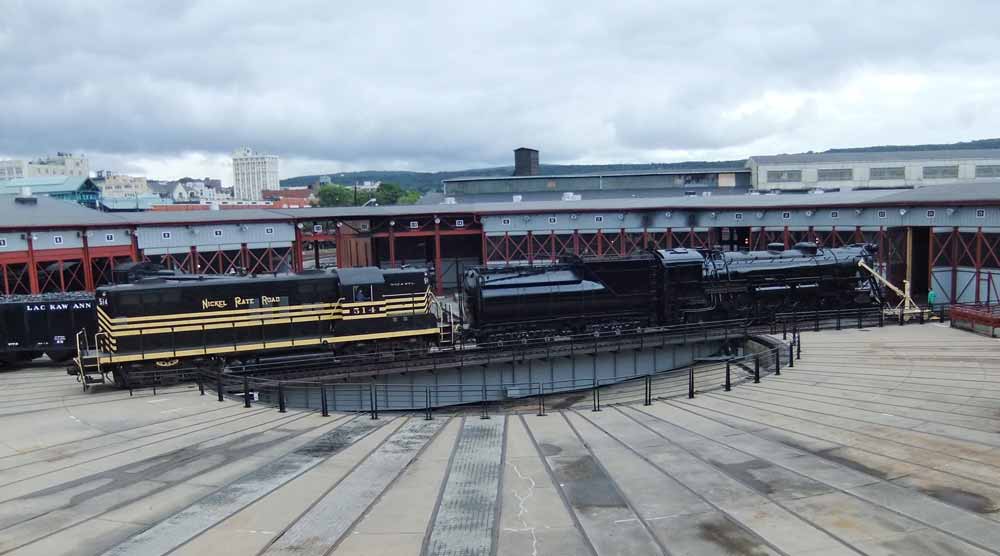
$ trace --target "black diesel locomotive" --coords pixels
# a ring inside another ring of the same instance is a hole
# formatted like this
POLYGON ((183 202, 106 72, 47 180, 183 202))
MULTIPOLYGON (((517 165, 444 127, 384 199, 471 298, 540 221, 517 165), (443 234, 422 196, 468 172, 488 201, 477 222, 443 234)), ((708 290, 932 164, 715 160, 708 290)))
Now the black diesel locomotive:
POLYGON ((470 269, 465 276, 466 316, 471 332, 480 342, 530 336, 576 333, 735 318, 763 320, 779 312, 872 306, 881 304, 881 292, 874 281, 859 274, 858 260, 873 264, 874 245, 855 245, 824 250, 811 243, 799 243, 787 251, 779 244, 770 245, 768 251, 703 253, 683 248, 643 252, 628 257, 598 259, 569 257, 554 265, 470 269))
POLYGON ((430 311, 431 295, 426 270, 366 268, 313 271, 297 275, 205 277, 186 277, 181 281, 162 276, 142 279, 134 283, 99 288, 97 292, 97 358, 102 373, 114 373, 117 383, 122 370, 178 367, 182 364, 205 366, 250 360, 256 357, 305 350, 337 349, 343 351, 362 348, 376 342, 380 345, 405 343, 410 348, 434 342, 439 332, 436 318, 430 311))

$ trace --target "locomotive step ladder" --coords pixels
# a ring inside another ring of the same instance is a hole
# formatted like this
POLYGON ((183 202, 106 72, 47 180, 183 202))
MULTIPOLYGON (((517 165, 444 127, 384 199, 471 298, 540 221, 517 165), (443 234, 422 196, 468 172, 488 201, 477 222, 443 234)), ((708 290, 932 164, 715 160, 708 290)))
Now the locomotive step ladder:
POLYGON ((71 369, 69 372, 77 375, 78 382, 81 382, 85 391, 93 384, 102 384, 106 382, 106 377, 101 369, 99 357, 99 351, 96 349, 97 339, 95 335, 95 347, 91 346, 89 340, 85 334, 85 330, 81 330, 76 334, 77 355, 74 359, 75 365, 75 372, 71 369))
POLYGON ((455 330, 456 326, 454 314, 446 302, 433 294, 429 294, 433 314, 435 314, 438 323, 439 345, 453 345, 455 340, 455 330))

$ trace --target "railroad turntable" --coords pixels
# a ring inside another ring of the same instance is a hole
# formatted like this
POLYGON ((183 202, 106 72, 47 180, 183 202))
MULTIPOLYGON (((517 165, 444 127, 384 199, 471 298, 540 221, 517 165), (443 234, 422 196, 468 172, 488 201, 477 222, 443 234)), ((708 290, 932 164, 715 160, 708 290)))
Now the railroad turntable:
POLYGON ((661 390, 648 406, 641 388, 620 384, 603 388, 600 412, 589 397, 549 399, 542 417, 534 406, 513 409, 494 405, 485 420, 477 407, 434 411, 429 421, 422 412, 339 413, 277 408, 227 397, 223 402, 190 384, 129 392, 101 386, 85 393, 56 368, 42 366, 0 374, 0 552, 15 554, 707 554, 995 554, 1000 543, 1000 431, 1000 346, 992 339, 933 324, 801 332, 803 355, 790 367, 722 389, 716 376, 688 399, 683 376, 661 375, 680 387, 661 390))

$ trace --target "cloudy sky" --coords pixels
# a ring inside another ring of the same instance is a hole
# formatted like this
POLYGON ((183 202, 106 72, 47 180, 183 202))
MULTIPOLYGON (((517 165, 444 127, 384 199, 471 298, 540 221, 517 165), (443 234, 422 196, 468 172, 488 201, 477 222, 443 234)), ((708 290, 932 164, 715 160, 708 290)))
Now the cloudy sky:
POLYGON ((86 153, 92 167, 165 178, 208 175, 230 181, 229 152, 243 144, 282 156, 282 176, 366 169, 446 170, 511 163, 514 146, 534 146, 548 164, 703 160, 887 143, 947 142, 1000 136, 1000 27, 1000 1, 720 1, 616 0, 595 8, 577 0, 480 2, 149 0, 0 0, 0 157, 31 157, 60 150, 86 153))

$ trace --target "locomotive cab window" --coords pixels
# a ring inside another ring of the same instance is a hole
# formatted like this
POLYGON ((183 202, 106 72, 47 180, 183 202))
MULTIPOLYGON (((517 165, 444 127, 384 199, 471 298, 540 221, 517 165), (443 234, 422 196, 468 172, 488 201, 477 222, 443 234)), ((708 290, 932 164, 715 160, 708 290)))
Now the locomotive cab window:
POLYGON ((363 302, 372 301, 374 297, 373 286, 369 285, 367 286, 353 286, 353 295, 352 297, 354 302, 363 302))

